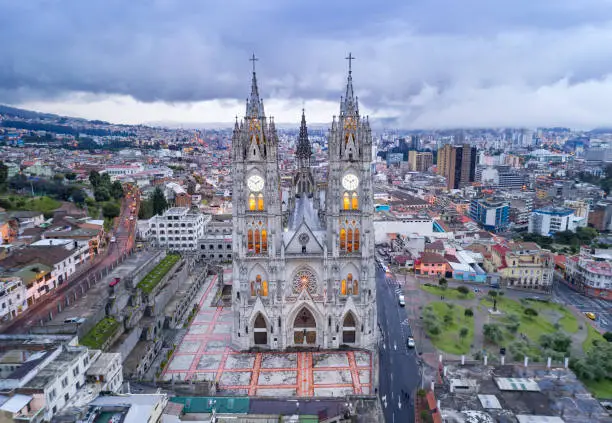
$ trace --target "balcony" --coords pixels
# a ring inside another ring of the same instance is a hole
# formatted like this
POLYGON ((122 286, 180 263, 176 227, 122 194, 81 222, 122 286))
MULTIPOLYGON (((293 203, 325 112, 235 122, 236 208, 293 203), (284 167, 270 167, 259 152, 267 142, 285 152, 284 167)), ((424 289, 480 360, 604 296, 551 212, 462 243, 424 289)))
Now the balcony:
POLYGON ((43 421, 44 414, 45 408, 41 408, 38 410, 32 410, 25 413, 21 413, 13 415, 13 422, 21 422, 38 423, 43 421))

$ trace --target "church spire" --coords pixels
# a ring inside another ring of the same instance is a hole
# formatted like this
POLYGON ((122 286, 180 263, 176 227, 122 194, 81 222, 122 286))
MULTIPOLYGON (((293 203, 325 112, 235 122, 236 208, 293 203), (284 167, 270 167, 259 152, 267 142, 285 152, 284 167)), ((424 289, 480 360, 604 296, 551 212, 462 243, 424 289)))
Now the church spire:
POLYGON ((248 60, 252 61, 252 81, 251 92, 250 96, 247 100, 246 113, 246 118, 261 118, 265 117, 263 109, 263 103, 259 96, 256 74, 255 66, 255 62, 259 60, 253 53, 253 56, 248 60))
POLYGON ((348 74, 347 80, 346 93, 344 97, 341 101, 341 115, 358 115, 358 105, 356 97, 354 95, 352 77, 352 62, 355 58, 350 52, 346 59, 349 63, 348 74))
POLYGON ((309 159, 312 153, 311 148, 310 142, 309 142, 304 109, 302 111, 302 116, 300 130, 297 145, 296 152, 296 156, 300 159, 309 159))

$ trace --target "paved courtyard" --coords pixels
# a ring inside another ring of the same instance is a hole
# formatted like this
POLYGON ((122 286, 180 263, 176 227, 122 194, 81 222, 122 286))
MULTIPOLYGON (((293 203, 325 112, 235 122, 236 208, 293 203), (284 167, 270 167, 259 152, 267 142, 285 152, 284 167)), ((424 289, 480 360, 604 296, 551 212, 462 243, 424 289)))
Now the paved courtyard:
POLYGON ((162 378, 166 380, 213 380, 218 382, 220 390, 227 394, 258 396, 301 396, 305 397, 320 396, 344 396, 350 394, 371 394, 372 358, 370 352, 360 351, 346 351, 242 353, 231 348, 230 343, 232 324, 231 309, 211 306, 215 295, 216 275, 204 285, 199 303, 200 311, 193 320, 186 334, 163 373, 162 378))

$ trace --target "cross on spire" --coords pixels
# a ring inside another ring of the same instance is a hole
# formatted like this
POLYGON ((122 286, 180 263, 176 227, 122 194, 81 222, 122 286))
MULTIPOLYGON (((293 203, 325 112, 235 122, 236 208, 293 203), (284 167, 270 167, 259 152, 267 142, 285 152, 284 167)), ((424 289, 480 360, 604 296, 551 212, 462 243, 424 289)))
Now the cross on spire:
POLYGON ((255 73, 255 62, 259 60, 255 55, 253 52, 251 59, 250 57, 249 61, 253 61, 252 62, 253 73, 255 73))
POLYGON ((345 59, 349 61, 349 75, 352 71, 352 60, 356 59, 353 55, 352 57, 352 53, 349 52, 349 54, 345 59))

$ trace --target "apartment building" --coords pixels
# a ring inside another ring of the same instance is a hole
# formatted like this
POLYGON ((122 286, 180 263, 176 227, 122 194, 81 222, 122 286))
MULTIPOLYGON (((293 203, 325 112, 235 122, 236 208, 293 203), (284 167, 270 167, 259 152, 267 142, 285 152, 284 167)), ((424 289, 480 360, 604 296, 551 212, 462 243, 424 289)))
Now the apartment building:
POLYGON ((408 152, 408 162, 410 171, 425 172, 433 165, 433 154, 430 152, 420 152, 412 150, 408 152))
POLYGON ((608 300, 612 300, 612 257, 608 254, 582 247, 579 255, 570 257, 566 260, 565 273, 565 280, 576 290, 590 296, 608 300))
POLYGON ((485 270, 490 273, 497 273, 500 278, 500 282, 506 286, 512 288, 530 289, 534 290, 549 291, 552 287, 554 264, 554 255, 548 251, 541 249, 537 244, 528 242, 518 243, 512 242, 506 245, 498 244, 491 246, 491 256, 484 263, 485 270))
POLYGON ((529 221, 528 232, 538 234, 542 236, 552 236, 557 232, 570 231, 574 232, 578 227, 586 225, 586 219, 577 217, 574 213, 574 209, 562 207, 548 206, 543 208, 537 209, 532 212, 529 221))
POLYGON ((11 277, 7 278, 0 278, 0 321, 10 320, 27 309, 27 291, 22 279, 15 277, 11 277))
POLYGON ((196 210, 185 207, 173 207, 166 211, 163 215, 156 215, 149 220, 149 229, 148 234, 153 244, 159 247, 179 251, 195 251, 198 245, 198 241, 203 237, 207 226, 211 219, 211 215, 206 215, 196 210))
POLYGON ((480 198, 478 199, 473 199, 470 204, 470 217, 486 230, 496 232, 506 230, 509 224, 510 207, 508 202, 499 198, 480 198))
POLYGON ((437 173, 447 178, 447 189, 459 189, 469 185, 475 181, 475 176, 477 152, 476 148, 472 147, 468 144, 464 144, 459 146, 446 145, 438 150, 437 163, 437 173))

